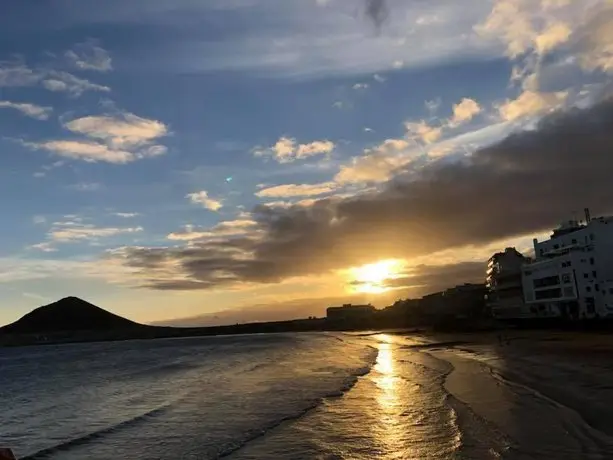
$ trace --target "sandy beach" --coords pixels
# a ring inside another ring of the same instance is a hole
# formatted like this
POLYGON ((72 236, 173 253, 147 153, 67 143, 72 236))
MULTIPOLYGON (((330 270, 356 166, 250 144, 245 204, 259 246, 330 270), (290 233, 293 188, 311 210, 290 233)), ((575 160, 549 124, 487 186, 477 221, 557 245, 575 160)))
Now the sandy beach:
POLYGON ((516 453, 512 458, 609 458, 613 453, 613 427, 610 422, 613 412, 613 362, 610 358, 613 351, 613 337, 605 334, 537 331, 504 332, 502 339, 496 334, 453 336, 454 340, 467 342, 451 347, 435 348, 427 351, 433 356, 448 362, 454 367, 444 383, 449 393, 466 405, 492 429, 505 436, 516 453))

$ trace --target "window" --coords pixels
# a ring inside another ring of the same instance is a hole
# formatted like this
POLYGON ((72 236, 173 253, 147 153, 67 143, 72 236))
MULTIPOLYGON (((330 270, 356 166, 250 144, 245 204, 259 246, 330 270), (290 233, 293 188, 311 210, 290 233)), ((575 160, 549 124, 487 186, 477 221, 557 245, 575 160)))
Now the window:
POLYGON ((562 275, 562 282, 566 284, 570 283, 571 282, 571 278, 570 274, 567 273, 562 275))
POLYGON ((592 271, 592 276, 595 278, 597 278, 597 271, 593 270, 595 271, 592 271))
POLYGON ((556 250, 559 249, 559 245, 557 244, 556 244, 552 247, 556 250))
POLYGON ((595 261, 593 257, 591 257, 590 260, 590 264, 593 265, 595 264, 595 261))
POLYGON ((553 289, 549 289, 538 291, 535 292, 535 298, 536 300, 540 300, 558 298, 562 297, 562 293, 560 288, 555 288, 553 289))
POLYGON ((556 276, 551 276, 543 278, 541 278, 533 280, 534 289, 535 288, 540 288, 544 287, 553 286, 560 284, 560 280, 559 276, 555 275, 556 276))
POLYGON ((595 291, 598 292, 599 292, 599 284, 595 284, 594 287, 595 291))
POLYGON ((591 287, 590 286, 586 286, 586 292, 591 292, 591 287))
POLYGON ((565 287, 564 290, 564 297, 574 297, 574 291, 573 287, 565 287))
POLYGON ((589 236, 591 241, 594 241, 595 240, 595 236, 594 234, 590 234, 589 236))
POLYGON ((572 239, 572 244, 577 244, 577 240, 576 239, 572 239))
POLYGON ((613 288, 609 288, 609 294, 613 295, 613 288))
POLYGON ((588 279, 589 278, 589 274, 588 273, 584 273, 584 279, 588 279))
POLYGON ((587 297, 585 298, 586 308, 587 312, 592 314, 595 313, 595 301, 593 297, 587 297))

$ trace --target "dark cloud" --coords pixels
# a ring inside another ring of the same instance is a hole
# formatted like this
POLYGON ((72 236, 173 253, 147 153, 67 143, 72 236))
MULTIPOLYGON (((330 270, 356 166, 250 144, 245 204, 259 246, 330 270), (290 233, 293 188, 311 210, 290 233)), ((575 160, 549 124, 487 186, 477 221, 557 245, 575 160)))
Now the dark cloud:
POLYGON ((185 248, 153 249, 124 249, 120 254, 125 264, 139 269, 149 279, 145 286, 170 290, 175 282, 178 289, 219 286, 245 282, 274 283, 293 276, 307 275, 388 258, 409 258, 468 244, 483 244, 504 238, 548 229, 589 205, 594 216, 613 209, 613 188, 610 181, 613 168, 613 100, 609 99, 588 109, 556 113, 543 120, 534 130, 519 132, 460 161, 432 164, 423 168, 419 177, 411 175, 397 177, 382 190, 349 198, 322 199, 311 206, 298 206, 286 209, 260 207, 253 211, 258 225, 258 238, 225 239, 185 248))
POLYGON ((399 288, 403 288, 404 293, 412 297, 417 297, 434 292, 440 291, 453 286, 465 283, 478 283, 484 281, 486 266, 486 262, 460 262, 456 264, 442 265, 422 265, 416 266, 408 273, 403 276, 396 279, 389 280, 385 283, 386 287, 399 288))
POLYGON ((366 16, 373 24, 378 32, 379 32, 384 22, 388 16, 388 8, 385 0, 365 0, 364 12, 366 16))
MULTIPOLYGON (((399 298, 415 298, 459 284, 467 282, 483 282, 485 262, 462 262, 462 263, 440 266, 434 266, 422 265, 415 267, 401 279, 389 282, 388 287, 394 288, 386 293, 376 295, 361 293, 348 294, 341 297, 309 298, 295 299, 288 301, 278 302, 260 303, 192 317, 169 320, 157 324, 184 327, 223 325, 241 323, 275 321, 304 318, 311 316, 320 317, 325 316, 327 307, 347 303, 360 304, 371 303, 379 308, 390 305, 399 298)), ((359 282, 349 283, 357 286, 359 282)))

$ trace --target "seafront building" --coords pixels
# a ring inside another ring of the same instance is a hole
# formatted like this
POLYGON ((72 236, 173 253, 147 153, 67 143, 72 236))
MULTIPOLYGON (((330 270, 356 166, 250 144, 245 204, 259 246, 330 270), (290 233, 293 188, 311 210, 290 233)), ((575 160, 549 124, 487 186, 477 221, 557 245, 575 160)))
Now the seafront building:
POLYGON ((534 238, 534 260, 528 260, 512 248, 507 248, 504 253, 495 254, 488 263, 487 281, 488 289, 488 304, 494 317, 503 320, 515 320, 541 318, 558 318, 570 320, 613 318, 613 217, 601 217, 592 219, 587 208, 584 222, 573 220, 565 222, 553 231, 549 239, 541 242, 534 238), (521 294, 518 289, 518 278, 521 278, 521 294))
POLYGON ((530 316, 530 312, 524 301, 524 293, 522 285, 522 268, 524 264, 528 263, 530 259, 524 256, 514 248, 508 247, 502 252, 494 254, 488 261, 486 275, 486 286, 487 290, 486 299, 486 305, 494 318, 499 319, 525 318, 530 316))

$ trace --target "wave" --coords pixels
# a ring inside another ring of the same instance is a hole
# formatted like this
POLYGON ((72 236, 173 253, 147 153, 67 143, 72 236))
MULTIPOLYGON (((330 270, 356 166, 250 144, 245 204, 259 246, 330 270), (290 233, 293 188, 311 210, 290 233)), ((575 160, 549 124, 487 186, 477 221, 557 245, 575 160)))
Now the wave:
POLYGON ((270 422, 263 427, 249 433, 240 441, 233 445, 227 447, 218 454, 217 458, 225 458, 244 448, 250 443, 265 436, 280 425, 300 419, 324 403, 329 399, 333 399, 342 397, 355 386, 361 376, 363 377, 370 373, 376 361, 377 354, 370 357, 368 365, 360 368, 353 369, 349 375, 338 390, 330 392, 317 399, 312 401, 304 407, 296 412, 279 418, 270 422))
POLYGON ((101 439, 122 429, 128 428, 144 422, 154 417, 158 416, 169 408, 170 404, 166 404, 129 419, 108 427, 93 432, 70 440, 65 441, 51 447, 43 449, 35 453, 22 457, 21 460, 42 460, 53 456, 61 452, 64 452, 97 440, 101 439))

